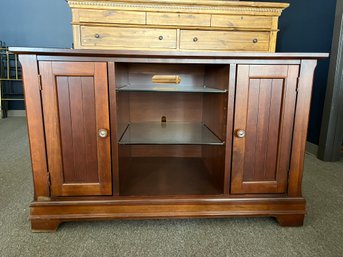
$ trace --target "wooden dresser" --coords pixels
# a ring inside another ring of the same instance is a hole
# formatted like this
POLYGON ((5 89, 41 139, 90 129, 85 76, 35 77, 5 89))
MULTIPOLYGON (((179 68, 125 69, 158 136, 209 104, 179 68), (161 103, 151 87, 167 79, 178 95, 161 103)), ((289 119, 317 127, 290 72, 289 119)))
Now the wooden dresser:
POLYGON ((318 58, 328 57, 327 54, 276 53, 178 52, 86 50, 11 48, 12 52, 18 53, 23 69, 26 106, 35 194, 30 216, 33 231, 55 231, 61 222, 106 219, 165 218, 252 216, 272 216, 283 226, 299 226, 303 224, 305 212, 305 200, 302 196, 301 185, 313 76, 318 58))
POLYGON ((262 52, 275 52, 275 48, 278 29, 278 19, 282 12, 290 4, 282 3, 271 3, 210 0, 200 0, 196 1, 186 0, 123 0, 119 1, 111 0, 68 0, 69 4, 72 10, 72 21, 75 49, 127 49, 150 50, 187 51, 239 51, 262 52))

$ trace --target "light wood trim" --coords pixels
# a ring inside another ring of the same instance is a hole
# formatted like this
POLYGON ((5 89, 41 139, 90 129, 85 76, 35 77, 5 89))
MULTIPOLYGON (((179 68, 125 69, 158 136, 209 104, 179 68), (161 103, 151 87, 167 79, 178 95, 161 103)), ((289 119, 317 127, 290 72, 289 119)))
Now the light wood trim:
POLYGON ((269 52, 275 52, 276 50, 276 45, 277 35, 277 31, 271 31, 270 34, 269 50, 269 52))
POLYGON ((82 9, 78 9, 80 10, 75 10, 77 11, 78 19, 74 21, 74 19, 73 18, 73 22, 86 22, 95 23, 93 22, 104 23, 128 24, 145 24, 146 22, 146 13, 141 11, 132 11, 110 10, 96 10, 82 9))
POLYGON ((273 28, 273 17, 265 16, 258 16, 238 15, 212 15, 211 22, 211 27, 222 27, 252 29, 269 29, 273 28))
POLYGON ((20 55, 19 59, 23 68, 23 83, 25 96, 26 110, 27 123, 29 138, 29 142, 33 175, 34 189, 34 198, 37 199, 41 197, 49 197, 50 195, 48 176, 47 159, 45 145, 43 116, 40 90, 40 83, 38 75, 38 69, 36 57, 35 55, 20 55))
POLYGON ((170 26, 171 25, 192 27, 193 26, 197 27, 202 26, 209 27, 211 22, 211 15, 205 14, 193 14, 171 13, 162 13, 148 12, 147 15, 147 24, 158 25, 166 25, 170 26))
POLYGON ((303 60, 301 63, 300 75, 298 83, 298 91, 296 107, 295 119, 295 123, 293 135, 293 139, 289 177, 288 195, 292 197, 301 196, 302 192, 301 191, 303 170, 304 162, 304 158, 306 147, 307 132, 309 117, 313 79, 314 71, 317 64, 317 60, 303 60))
POLYGON ((131 48, 147 48, 145 49, 153 48, 176 49, 176 29, 152 29, 132 28, 110 27, 104 27, 82 26, 81 29, 81 43, 83 47, 87 47, 118 48, 126 49, 131 48), (94 37, 99 34, 98 38, 94 37))
POLYGON ((245 32, 209 31, 203 31, 181 30, 180 44, 180 48, 186 50, 210 50, 233 51, 269 51, 269 32, 245 32), (255 38, 259 42, 254 43, 255 38))
POLYGON ((117 28, 115 27, 126 28, 133 28, 144 29, 148 28, 153 29, 175 29, 192 30, 197 31, 195 30, 214 31, 240 31, 253 32, 264 32, 279 31, 276 29, 277 30, 262 28, 256 28, 252 30, 251 28, 245 28, 225 27, 197 26, 198 27, 187 25, 183 26, 171 25, 173 24, 165 25, 158 25, 148 24, 144 25, 140 24, 114 24, 96 23, 98 22, 90 23, 75 23, 77 22, 71 24, 74 25, 86 26, 99 27, 108 27, 113 28, 111 27, 117 28))
POLYGON ((180 12, 180 11, 188 13, 207 13, 230 14, 238 14, 236 13, 254 15, 256 14, 277 16, 281 15, 282 10, 290 5, 286 3, 268 3, 250 2, 228 1, 197 1, 196 4, 191 0, 182 0, 184 1, 177 0, 173 1, 169 0, 165 0, 161 1, 157 0, 127 0, 124 2, 118 2, 113 0, 102 1, 100 5, 98 1, 91 0, 87 1, 73 0, 69 0, 68 3, 71 8, 86 9, 116 9, 138 11, 136 10, 145 11, 153 11, 166 10, 169 12, 180 12))
POLYGON ((81 31, 80 33, 81 26, 79 25, 72 25, 73 35, 73 47, 76 49, 80 49, 81 47, 81 31))

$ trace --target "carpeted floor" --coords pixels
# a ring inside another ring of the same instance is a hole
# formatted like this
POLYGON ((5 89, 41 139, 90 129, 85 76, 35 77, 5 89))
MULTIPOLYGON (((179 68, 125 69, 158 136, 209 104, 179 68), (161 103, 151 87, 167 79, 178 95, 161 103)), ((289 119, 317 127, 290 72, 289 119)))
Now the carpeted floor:
POLYGON ((25 118, 11 118, 0 121, 0 257, 14 256, 35 257, 43 256, 56 257, 61 256, 76 257, 87 256, 91 257, 106 256, 174 256, 318 256, 322 257, 343 256, 343 161, 336 163, 323 163, 310 154, 306 156, 303 191, 308 203, 308 213, 303 227, 297 228, 282 228, 271 218, 194 219, 184 220, 117 221, 68 223, 61 225, 57 233, 31 233, 28 218, 29 211, 28 206, 32 198, 32 181, 25 118))

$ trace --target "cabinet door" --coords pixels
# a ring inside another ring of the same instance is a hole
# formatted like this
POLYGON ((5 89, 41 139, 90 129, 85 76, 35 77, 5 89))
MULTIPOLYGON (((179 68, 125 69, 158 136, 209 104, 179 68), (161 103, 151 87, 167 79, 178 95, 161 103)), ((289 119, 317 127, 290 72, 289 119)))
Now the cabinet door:
POLYGON ((285 193, 287 189, 288 174, 290 162, 291 141, 292 137, 295 105, 296 101, 297 80, 300 66, 294 65, 238 65, 236 94, 233 148, 232 175, 231 193, 235 194, 254 193, 285 193))
POLYGON ((48 164, 51 182, 51 195, 58 196, 101 195, 110 195, 112 191, 111 172, 109 120, 107 68, 107 63, 75 62, 44 62, 39 62, 39 66, 42 82, 42 95, 48 164))

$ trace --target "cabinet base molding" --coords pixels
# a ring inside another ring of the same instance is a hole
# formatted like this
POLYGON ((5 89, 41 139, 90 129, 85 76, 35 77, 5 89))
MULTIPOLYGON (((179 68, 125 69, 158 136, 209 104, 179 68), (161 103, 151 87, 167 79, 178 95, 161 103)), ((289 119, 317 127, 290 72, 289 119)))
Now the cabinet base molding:
POLYGON ((31 226, 32 232, 55 232, 58 228, 62 221, 49 219, 31 219, 31 226))
POLYGON ((212 218, 235 217, 275 217, 278 223, 282 226, 301 226, 304 219, 306 202, 304 198, 268 198, 270 199, 248 198, 243 199, 233 198, 228 199, 222 198, 203 198, 201 199, 165 199, 109 200, 62 201, 44 202, 33 202, 31 205, 31 213, 30 218, 33 232, 55 231, 60 223, 71 221, 107 220, 116 219, 152 219, 175 218, 212 218))
POLYGON ((276 219, 280 226, 287 226, 298 227, 303 226, 304 220, 304 214, 298 214, 294 215, 278 215, 277 214, 276 219))

